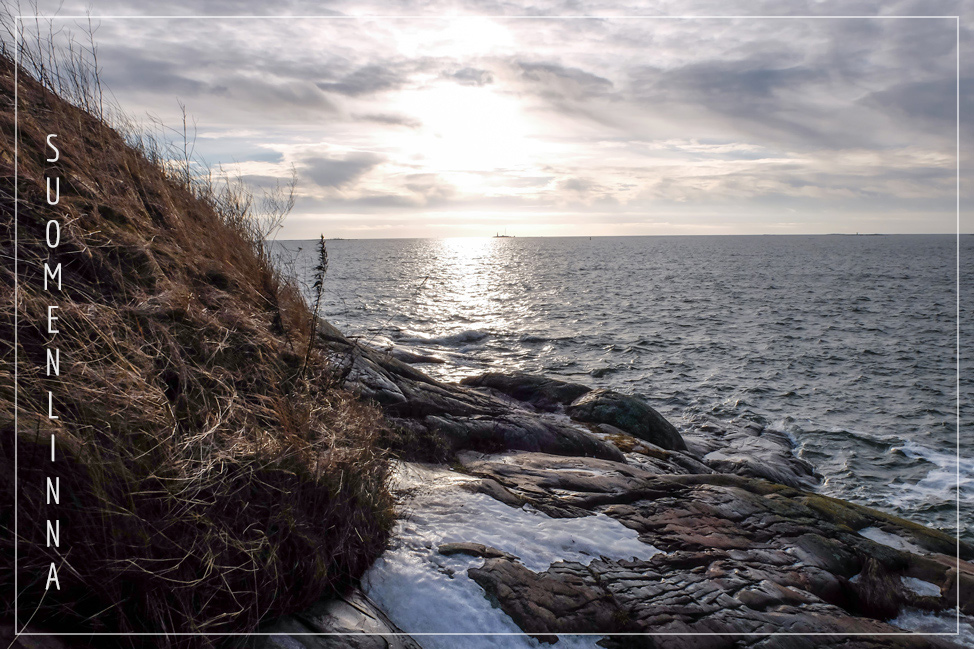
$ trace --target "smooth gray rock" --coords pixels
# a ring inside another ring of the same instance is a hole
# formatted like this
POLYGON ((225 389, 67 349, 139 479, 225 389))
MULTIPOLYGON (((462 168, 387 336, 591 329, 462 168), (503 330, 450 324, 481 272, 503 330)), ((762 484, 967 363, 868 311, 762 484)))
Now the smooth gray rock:
POLYGON ((389 354, 394 358, 400 361, 411 364, 444 364, 445 360, 432 354, 417 350, 396 346, 389 350, 389 354))
POLYGON ((813 488, 820 483, 821 477, 810 463, 795 455, 793 443, 787 435, 752 422, 729 422, 699 415, 689 420, 683 436, 688 445, 704 464, 717 472, 764 478, 773 482, 799 488, 813 488))
POLYGON ((669 450, 686 450, 687 446, 678 430, 660 414, 639 398, 604 389, 599 389, 588 392, 572 402, 567 411, 570 416, 578 421, 609 424, 618 428, 633 436, 669 450))
POLYGON ((284 617, 260 631, 263 635, 250 637, 247 643, 248 649, 422 649, 421 645, 394 625, 362 592, 356 589, 344 597, 321 601, 299 614, 284 617))
POLYGON ((444 555, 464 554, 477 557, 488 558, 503 558, 511 560, 517 560, 515 556, 492 547, 477 543, 460 542, 458 543, 447 543, 439 545, 437 548, 438 553, 444 555))
POLYGON ((392 422, 415 435, 427 433, 441 436, 453 451, 471 449, 494 452, 511 449, 569 455, 598 457, 625 462, 624 456, 615 446, 599 439, 582 428, 543 417, 532 409, 523 407, 506 396, 499 397, 484 390, 439 382, 408 364, 365 345, 336 337, 331 332, 327 338, 323 333, 320 339, 331 355, 334 364, 344 377, 344 386, 381 406, 392 422))
POLYGON ((593 388, 587 386, 542 376, 523 373, 502 373, 490 372, 479 376, 466 378, 461 381, 462 385, 491 388, 542 410, 555 411, 561 406, 567 405, 593 388))
POLYGON ((563 425, 536 417, 527 412, 513 411, 502 415, 488 416, 457 417, 448 415, 429 416, 424 420, 431 430, 444 435, 453 445, 456 450, 467 449, 494 452, 513 450, 550 453, 558 455, 592 457, 625 462, 625 457, 616 447, 569 425, 563 425))

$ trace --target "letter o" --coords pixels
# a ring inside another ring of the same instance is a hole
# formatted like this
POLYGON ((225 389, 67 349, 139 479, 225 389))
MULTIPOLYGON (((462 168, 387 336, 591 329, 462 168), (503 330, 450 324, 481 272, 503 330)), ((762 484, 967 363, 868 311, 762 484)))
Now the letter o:
POLYGON ((47 246, 50 248, 54 248, 58 247, 60 240, 60 227, 58 221, 55 220, 51 220, 47 222, 46 233, 47 246), (52 224, 55 228, 56 239, 54 243, 51 242, 51 228, 52 224))

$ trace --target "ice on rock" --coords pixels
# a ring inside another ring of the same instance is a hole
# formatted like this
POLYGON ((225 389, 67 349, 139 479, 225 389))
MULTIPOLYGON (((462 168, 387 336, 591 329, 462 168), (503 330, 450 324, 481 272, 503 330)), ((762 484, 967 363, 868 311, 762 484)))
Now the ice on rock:
MULTIPOLYGON (((558 561, 574 561, 586 564, 601 556, 613 559, 649 558, 660 551, 638 540, 637 533, 603 514, 578 518, 553 518, 530 508, 514 509, 486 495, 463 490, 462 483, 475 479, 442 468, 403 463, 398 469, 396 490, 410 495, 404 519, 398 524, 393 545, 363 577, 363 587, 371 599, 406 633, 479 634, 462 638, 463 647, 499 647, 498 639, 478 635, 488 633, 514 634, 504 639, 503 647, 539 647, 539 642, 523 634, 514 622, 487 599, 482 588, 467 576, 467 569, 482 566, 482 558, 458 554, 447 556, 437 553, 437 546, 453 542, 480 543, 516 555, 527 568, 540 573, 558 561)), ((556 647, 580 648, 594 647, 601 636, 562 636, 556 647)), ((457 647, 458 638, 447 635, 418 638, 426 649, 457 647)))
POLYGON ((875 527, 867 527, 858 531, 860 535, 888 547, 903 551, 907 551, 918 554, 926 554, 926 552, 917 546, 901 536, 883 531, 882 529, 875 527))

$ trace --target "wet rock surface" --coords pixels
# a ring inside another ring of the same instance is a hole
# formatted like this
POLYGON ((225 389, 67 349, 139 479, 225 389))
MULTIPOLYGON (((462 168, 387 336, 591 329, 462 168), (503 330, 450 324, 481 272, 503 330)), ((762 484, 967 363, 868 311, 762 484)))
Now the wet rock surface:
POLYGON ((794 454, 794 444, 788 436, 755 423, 741 423, 725 422, 707 417, 697 417, 688 421, 689 425, 683 435, 692 453, 708 466, 718 472, 753 477, 758 477, 789 486, 809 488, 818 484, 821 478, 812 465, 794 454))
MULTIPOLYGON (((886 622, 905 606, 940 611, 955 606, 956 558, 944 553, 956 542, 951 537, 871 509, 761 480, 724 474, 659 476, 625 465, 585 458, 546 458, 536 454, 480 455, 466 452, 459 459, 469 472, 495 482, 550 515, 588 515, 600 511, 639 532, 640 539, 664 551, 645 561, 596 560, 586 566, 576 563, 557 563, 544 573, 533 573, 509 558, 490 559, 470 574, 524 630, 540 637, 586 627, 594 631, 682 633, 902 633, 886 622), (920 553, 897 550, 862 536, 858 530, 875 526, 916 546, 920 553), (920 596, 903 585, 906 577, 935 585, 937 596, 920 596)), ((957 646, 950 642, 927 638, 854 639, 817 637, 815 646, 957 646)), ((655 645, 635 645, 619 639, 617 646, 700 647, 692 637, 654 637, 655 645)), ((962 546, 962 593, 974 583, 971 548, 962 546)), ((713 646, 800 646, 758 644, 754 639, 712 638, 713 646)), ((974 604, 962 601, 962 611, 971 612, 974 604)))
POLYGON ((622 454, 615 446, 599 439, 581 427, 543 417, 529 404, 520 402, 488 389, 478 389, 438 382, 408 364, 365 346, 331 336, 325 341, 337 367, 343 368, 346 386, 358 391, 360 395, 381 405, 387 413, 393 425, 419 436, 440 436, 452 450, 468 449, 497 450, 514 449, 568 455, 590 456, 622 460, 622 454))
POLYGON ((477 543, 448 543, 439 545, 437 549, 439 553, 444 555, 463 554, 491 559, 496 558, 516 559, 515 556, 492 547, 477 543))
POLYGON ((445 438, 456 455, 455 467, 479 479, 462 486, 515 508, 533 508, 556 519, 604 514, 639 534, 639 540, 662 551, 640 560, 594 558, 589 564, 558 560, 545 571, 529 570, 516 555, 475 543, 444 543, 437 550, 484 558, 468 575, 523 631, 544 642, 556 642, 559 633, 603 632, 602 647, 714 648, 733 647, 954 647, 953 638, 913 635, 887 622, 905 609, 947 611, 959 604, 964 614, 974 615, 974 549, 961 543, 959 564, 954 537, 866 507, 813 493, 820 479, 810 464, 795 456, 792 442, 785 434, 754 424, 698 418, 681 423, 682 433, 639 398, 531 375, 491 373, 453 385, 437 382, 406 364, 340 339, 331 339, 332 352, 349 360, 348 385, 384 407, 393 425, 445 438))
POLYGON ((356 589, 344 597, 320 601, 302 614, 283 617, 248 640, 247 649, 422 649, 420 644, 397 628, 362 592, 356 589))
POLYGON ((522 373, 500 373, 492 372, 475 377, 463 379, 461 385, 493 389, 542 410, 552 411, 557 410, 559 406, 567 406, 586 393, 593 391, 590 387, 537 375, 522 373))
POLYGON ((650 442, 662 448, 672 450, 684 450, 688 447, 677 429, 653 408, 640 399, 605 389, 591 391, 581 396, 568 406, 567 412, 572 418, 580 421, 607 424, 614 426, 637 438, 650 442))

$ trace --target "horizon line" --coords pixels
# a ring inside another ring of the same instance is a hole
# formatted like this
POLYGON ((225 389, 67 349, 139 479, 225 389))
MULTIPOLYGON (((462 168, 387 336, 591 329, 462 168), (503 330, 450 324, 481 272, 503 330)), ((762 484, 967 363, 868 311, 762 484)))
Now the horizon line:
MULTIPOLYGON (((493 235, 422 236, 352 237, 337 236, 333 237, 325 237, 325 241, 348 240, 386 240, 409 239, 469 239, 518 238, 525 239, 548 238, 627 238, 650 237, 783 237, 812 236, 831 237, 835 236, 850 237, 864 236, 868 237, 885 236, 973 236, 974 232, 940 232, 906 233, 863 232, 851 233, 833 232, 835 233, 743 233, 699 234, 631 234, 596 235, 508 235, 504 238, 493 235)), ((321 235, 310 238, 277 238, 264 240, 281 242, 286 241, 316 241, 321 235)))

